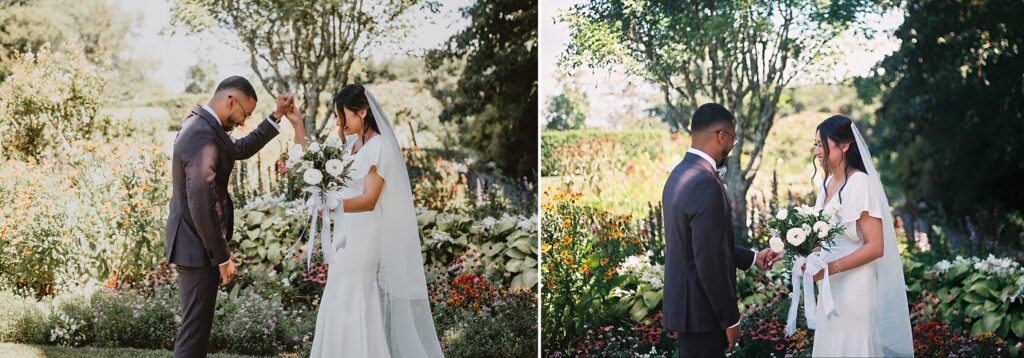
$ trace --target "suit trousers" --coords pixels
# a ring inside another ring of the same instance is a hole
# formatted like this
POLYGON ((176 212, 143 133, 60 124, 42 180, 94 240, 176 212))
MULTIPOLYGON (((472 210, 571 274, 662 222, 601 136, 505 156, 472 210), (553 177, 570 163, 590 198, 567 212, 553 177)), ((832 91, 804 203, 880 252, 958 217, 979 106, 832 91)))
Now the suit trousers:
POLYGON ((725 350, 728 344, 728 341, 725 330, 718 331, 694 333, 678 333, 679 357, 721 357, 725 356, 725 350))
POLYGON ((220 282, 220 274, 217 267, 207 268, 181 266, 177 266, 180 298, 180 310, 182 321, 178 334, 175 340, 173 358, 182 358, 206 357, 208 349, 215 309, 218 289, 220 282))

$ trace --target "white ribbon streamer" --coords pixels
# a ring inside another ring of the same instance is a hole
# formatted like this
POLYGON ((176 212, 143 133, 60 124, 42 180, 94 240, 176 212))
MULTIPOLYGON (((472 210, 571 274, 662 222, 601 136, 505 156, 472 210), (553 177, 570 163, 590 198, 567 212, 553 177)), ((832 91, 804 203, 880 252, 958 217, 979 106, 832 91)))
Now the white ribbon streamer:
MULTIPOLYGON (((316 240, 318 231, 321 239, 321 245, 325 263, 331 264, 335 250, 334 243, 339 243, 341 248, 345 247, 346 241, 342 231, 343 214, 341 191, 332 188, 323 193, 319 187, 309 186, 302 190, 310 194, 306 201, 305 206, 310 217, 309 235, 306 246, 307 267, 311 265, 313 246, 316 240), (317 221, 322 216, 322 222, 319 231, 317 221), (334 219, 332 234, 332 210, 334 219)), ((288 251, 289 257, 297 246, 303 241, 299 239, 288 251)))
POLYGON ((805 317, 809 329, 816 329, 816 317, 817 303, 814 294, 813 277, 819 272, 824 271, 823 282, 821 288, 821 304, 826 314, 826 319, 830 319, 834 316, 840 316, 835 306, 831 290, 828 266, 825 260, 825 254, 821 252, 814 252, 805 258, 800 256, 795 257, 791 275, 792 288, 791 303, 786 326, 786 336, 792 336, 795 332, 798 309, 801 293, 801 280, 803 284, 803 294, 805 317))

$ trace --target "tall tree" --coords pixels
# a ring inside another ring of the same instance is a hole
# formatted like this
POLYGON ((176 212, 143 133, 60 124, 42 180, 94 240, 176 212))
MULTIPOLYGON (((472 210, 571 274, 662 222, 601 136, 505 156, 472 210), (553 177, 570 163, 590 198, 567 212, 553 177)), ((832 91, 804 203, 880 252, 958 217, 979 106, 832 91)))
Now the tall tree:
POLYGON ((362 57, 371 46, 397 37, 408 31, 409 21, 404 15, 418 8, 434 11, 437 6, 436 2, 419 0, 352 1, 336 0, 311 1, 291 0, 234 0, 226 1, 204 0, 176 0, 172 9, 173 23, 184 26, 191 34, 222 29, 234 34, 249 53, 250 66, 268 93, 294 93, 304 106, 306 133, 312 138, 326 136, 323 131, 331 121, 332 112, 321 106, 321 95, 335 91, 349 82, 353 62, 362 57), (325 113, 324 118, 317 121, 317 113, 325 113))
POLYGON ((466 61, 457 85, 449 98, 440 99, 447 105, 441 119, 468 121, 471 129, 467 142, 482 155, 482 160, 493 160, 507 175, 537 179, 538 126, 537 57, 538 51, 537 0, 479 0, 461 11, 463 16, 472 20, 468 27, 455 35, 441 48, 428 52, 428 62, 433 69, 442 68, 447 62, 462 60, 466 61))
POLYGON ((895 33, 901 44, 898 50, 878 64, 877 76, 857 79, 858 91, 862 98, 872 100, 881 97, 876 123, 871 129, 876 147, 892 155, 878 156, 883 175, 903 189, 910 204, 922 201, 955 218, 1010 209, 1024 210, 1024 191, 1019 188, 1024 172, 1024 146, 1018 137, 1024 132, 1024 74, 1024 9, 1019 1, 1005 0, 983 1, 946 1, 926 0, 906 3, 904 22, 895 33))
POLYGON ((665 116, 673 130, 689 131, 690 114, 703 102, 717 102, 732 110, 736 116, 738 145, 727 161, 728 170, 726 180, 732 199, 734 231, 746 238, 746 194, 757 173, 766 138, 772 128, 783 89, 810 66, 830 54, 830 44, 871 4, 856 0, 825 2, 810 0, 695 1, 685 2, 662 0, 593 0, 573 7, 560 18, 571 28, 571 42, 562 59, 567 66, 603 67, 616 65, 659 86, 669 113, 665 116))
POLYGON ((588 99, 585 93, 572 84, 567 84, 563 86, 563 92, 555 96, 549 97, 547 109, 548 112, 546 128, 553 130, 562 130, 579 129, 584 127, 587 113, 589 109, 588 99))

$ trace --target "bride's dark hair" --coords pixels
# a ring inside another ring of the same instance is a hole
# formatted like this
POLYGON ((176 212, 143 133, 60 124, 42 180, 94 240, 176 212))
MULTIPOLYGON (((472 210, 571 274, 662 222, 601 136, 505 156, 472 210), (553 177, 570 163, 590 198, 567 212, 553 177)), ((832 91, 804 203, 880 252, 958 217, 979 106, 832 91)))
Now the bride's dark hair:
MULTIPOLYGON (((848 178, 851 167, 865 173, 867 172, 852 129, 852 120, 842 115, 835 115, 825 120, 816 127, 820 137, 819 139, 822 145, 824 151, 825 165, 823 169, 824 175, 822 182, 822 190, 827 193, 826 183, 829 175, 832 174, 827 165, 827 159, 829 156, 829 149, 828 140, 830 140, 838 145, 850 143, 848 150, 843 153, 843 160, 845 163, 845 168, 844 177, 848 178)), ((839 198, 841 204, 842 198, 841 194, 849 180, 845 180, 842 187, 839 190, 839 198)), ((814 164, 814 175, 817 176, 817 166, 816 160, 814 164)))
POLYGON ((344 116, 344 107, 352 111, 356 111, 367 110, 361 135, 361 138, 365 140, 365 135, 368 129, 370 129, 379 134, 380 130, 371 110, 369 108, 369 103, 366 95, 364 86, 360 84, 350 84, 345 86, 335 95, 333 100, 335 109, 342 115, 344 120, 348 121, 344 116))

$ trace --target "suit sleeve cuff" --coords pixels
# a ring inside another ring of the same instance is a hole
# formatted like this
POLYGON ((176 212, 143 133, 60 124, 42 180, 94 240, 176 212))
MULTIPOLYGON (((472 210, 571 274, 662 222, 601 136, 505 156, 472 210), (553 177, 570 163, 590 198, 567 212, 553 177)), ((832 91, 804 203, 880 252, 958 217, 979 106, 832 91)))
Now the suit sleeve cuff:
POLYGON ((270 123, 275 129, 280 130, 280 124, 274 119, 272 115, 268 115, 266 119, 266 121, 270 123))
POLYGON ((731 326, 727 327, 730 328, 734 328, 738 326, 739 326, 742 321, 742 316, 740 316, 740 317, 736 323, 731 326))

